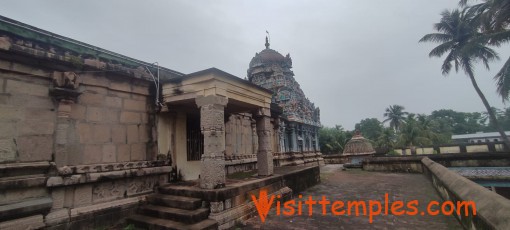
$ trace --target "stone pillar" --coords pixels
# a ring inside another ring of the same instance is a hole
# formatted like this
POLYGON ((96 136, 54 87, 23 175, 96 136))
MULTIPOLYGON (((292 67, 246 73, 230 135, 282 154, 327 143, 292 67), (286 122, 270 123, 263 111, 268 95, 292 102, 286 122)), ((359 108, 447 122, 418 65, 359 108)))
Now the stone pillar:
POLYGON ((290 150, 292 152, 297 152, 298 150, 297 141, 297 137, 296 130, 297 132, 296 128, 298 128, 293 124, 291 127, 291 138, 290 143, 291 141, 290 150))
POLYGON ((231 137, 232 139, 232 133, 231 128, 232 126, 230 120, 231 116, 229 116, 228 120, 225 124, 225 144, 226 148, 225 152, 226 154, 224 155, 228 156, 232 155, 232 142, 231 137))
POLYGON ((285 126, 285 131, 283 135, 284 135, 285 147, 284 145, 285 149, 284 152, 291 152, 290 146, 289 131, 290 130, 289 127, 285 126))
POLYGON ((57 126, 55 135, 56 137, 55 159, 55 163, 60 167, 68 164, 68 154, 67 150, 68 138, 68 130, 70 123, 70 119, 71 107, 74 102, 75 101, 62 99, 58 102, 57 117, 57 126))
POLYGON ((279 133, 280 143, 280 153, 282 153, 286 152, 285 136, 286 132, 285 127, 286 126, 282 125, 279 133))
POLYGON ((316 151, 320 152, 319 137, 319 132, 317 129, 315 132, 315 141, 316 139, 315 145, 316 145, 315 147, 316 151))
POLYGON ((313 146, 313 142, 312 140, 313 136, 311 131, 308 131, 308 138, 309 142, 308 149, 309 147, 308 151, 313 151, 314 147, 313 146))
POLYGON ((256 130, 256 122, 254 121, 251 122, 252 134, 252 147, 253 149, 252 154, 257 154, 258 150, 258 138, 256 130))
POLYGON ((224 109, 228 102, 228 98, 219 96, 210 95, 208 96, 197 96, 196 101, 197 106, 200 108, 200 116, 201 130, 204 137, 204 153, 201 159, 200 188, 207 189, 213 189, 219 187, 223 187, 226 180, 225 177, 225 162, 224 158, 225 150, 225 134, 224 109))
POLYGON ((270 112, 269 108, 260 108, 256 123, 257 127, 258 141, 258 149, 257 158, 258 176, 268 176, 273 174, 274 170, 273 159, 273 155, 271 151, 271 131, 270 112))

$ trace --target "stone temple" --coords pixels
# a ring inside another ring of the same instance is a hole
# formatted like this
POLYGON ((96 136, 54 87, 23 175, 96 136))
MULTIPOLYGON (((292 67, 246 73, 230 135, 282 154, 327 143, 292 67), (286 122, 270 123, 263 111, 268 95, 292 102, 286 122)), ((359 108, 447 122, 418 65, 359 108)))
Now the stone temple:
POLYGON ((269 49, 269 45, 249 63, 248 81, 215 68, 203 70, 187 74, 132 58, 46 31, 0 16, 0 229, 97 229, 112 225, 127 217, 138 227, 165 229, 210 229, 231 227, 237 220, 249 218, 255 211, 248 195, 265 188, 271 194, 287 196, 319 182, 319 165, 324 164, 318 145, 319 111, 305 96, 293 77, 291 59, 269 49), (234 178, 247 174, 248 182, 234 178))
MULTIPOLYGON (((290 55, 283 56, 268 46, 249 60, 247 80, 212 67, 188 74, 129 57, 0 16, 0 229, 133 229, 229 229, 257 214, 251 195, 263 192, 287 200, 321 181, 323 157, 318 146, 319 110, 306 97, 294 77, 290 55)), ((480 204, 476 216, 459 217, 466 229, 509 229, 510 201, 460 176, 431 159, 446 165, 465 166, 510 166, 510 157, 507 152, 464 155, 435 154, 424 157, 370 157, 362 161, 363 170, 423 173, 444 200, 472 200, 480 204)), ((352 218, 331 218, 327 215, 323 217, 335 222, 344 221, 352 229, 352 218)), ((350 186, 339 184, 341 177, 331 177, 337 186, 347 189, 360 198, 350 186)), ((345 160, 343 156, 327 156, 329 162, 345 160)), ((441 153, 451 150, 452 146, 439 147, 441 153)), ((393 216, 389 225, 380 228, 395 228, 393 216)), ((306 225, 315 220, 304 214, 306 225)), ((375 188, 371 180, 362 189, 375 188)), ((285 227, 289 227, 289 219, 283 219, 285 227)), ((407 186, 392 186, 399 189, 407 186)))

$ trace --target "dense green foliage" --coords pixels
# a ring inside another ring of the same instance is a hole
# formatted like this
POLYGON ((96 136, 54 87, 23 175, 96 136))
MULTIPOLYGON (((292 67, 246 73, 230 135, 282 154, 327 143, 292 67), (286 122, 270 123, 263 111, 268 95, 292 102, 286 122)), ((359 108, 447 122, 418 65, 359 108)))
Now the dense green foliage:
MULTIPOLYGON (((322 127, 320 131, 320 139, 321 152, 328 154, 342 153, 344 147, 347 141, 352 137, 355 130, 359 130, 362 135, 367 139, 371 141, 374 147, 381 152, 389 152, 394 148, 420 147, 445 144, 450 143, 452 134, 464 134, 480 132, 495 132, 496 130, 488 119, 486 113, 482 112, 460 112, 449 109, 436 110, 429 114, 417 114, 405 112, 402 106, 398 106, 402 108, 400 112, 404 114, 399 124, 400 129, 396 131, 393 127, 383 125, 383 123, 376 118, 366 118, 357 123, 354 130, 345 130, 342 126, 338 125, 334 127, 322 127)), ((505 130, 510 130, 510 107, 503 111, 493 108, 505 130)))

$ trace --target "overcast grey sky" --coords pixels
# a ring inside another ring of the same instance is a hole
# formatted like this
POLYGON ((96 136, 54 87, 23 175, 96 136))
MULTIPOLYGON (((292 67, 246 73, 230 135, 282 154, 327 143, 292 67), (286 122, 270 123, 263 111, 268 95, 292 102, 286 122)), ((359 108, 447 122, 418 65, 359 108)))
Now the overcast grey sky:
MULTIPOLYGON (((44 1, 4 0, 0 9, 1 15, 65 36, 148 62, 158 62, 163 66, 186 74, 211 67, 216 67, 244 79, 251 58, 263 49, 266 29, 271 33, 271 47, 284 55, 291 53, 295 76, 308 98, 321 108, 321 122, 328 127, 338 124, 350 129, 362 119, 375 117, 382 121, 385 108, 394 104, 404 105, 407 111, 415 113, 426 113, 443 108, 467 112, 484 111, 484 107, 467 77, 462 73, 442 77, 440 69, 442 59, 428 58, 428 52, 437 44, 417 42, 423 35, 433 32, 432 23, 439 22, 441 10, 457 8, 458 0, 426 0, 309 1, 299 0, 277 1, 272 0, 256 1, 239 0, 181 1, 172 0, 160 1, 116 1, 96 0, 78 1, 48 0, 44 1)), ((492 72, 487 71, 478 64, 476 74, 479 84, 492 106, 504 108, 496 93, 492 76, 503 66, 503 61, 492 63, 492 72)), ((503 60, 510 56, 509 44, 498 50, 503 60)))

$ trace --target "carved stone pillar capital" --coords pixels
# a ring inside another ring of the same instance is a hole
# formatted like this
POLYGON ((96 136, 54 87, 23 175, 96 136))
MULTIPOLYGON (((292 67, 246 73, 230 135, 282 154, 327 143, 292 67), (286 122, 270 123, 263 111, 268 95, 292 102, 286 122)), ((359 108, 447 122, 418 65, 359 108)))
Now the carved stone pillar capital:
POLYGON ((80 82, 79 79, 79 75, 73 72, 59 72, 55 71, 52 75, 53 81, 53 86, 50 90, 50 95, 58 101, 63 100, 70 100, 75 101, 81 93, 77 90, 80 82))
POLYGON ((266 116, 269 117, 271 116, 271 112, 269 108, 260 108, 255 112, 254 117, 262 117, 266 116))

